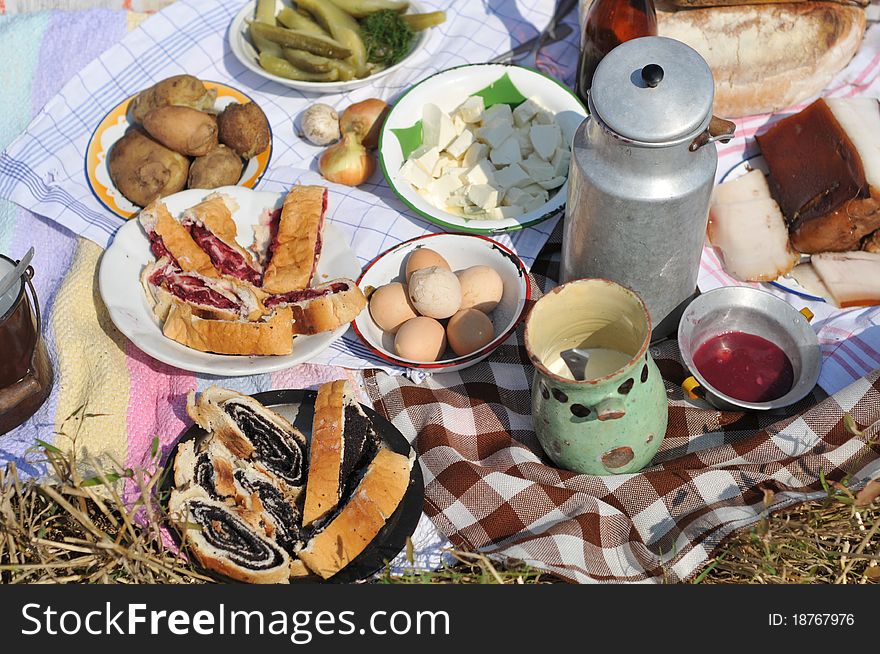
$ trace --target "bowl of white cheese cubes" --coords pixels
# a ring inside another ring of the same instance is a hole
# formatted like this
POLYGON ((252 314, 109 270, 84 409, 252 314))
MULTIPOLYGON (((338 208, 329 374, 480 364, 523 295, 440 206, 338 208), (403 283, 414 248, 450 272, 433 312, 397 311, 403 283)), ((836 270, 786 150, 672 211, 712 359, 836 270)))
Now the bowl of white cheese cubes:
POLYGON ((522 229, 551 218, 564 209, 573 135, 587 113, 575 95, 559 82, 531 69, 501 64, 473 64, 445 70, 417 84, 399 99, 387 116, 380 135, 379 160, 390 188, 417 216, 450 230, 488 234, 522 229))

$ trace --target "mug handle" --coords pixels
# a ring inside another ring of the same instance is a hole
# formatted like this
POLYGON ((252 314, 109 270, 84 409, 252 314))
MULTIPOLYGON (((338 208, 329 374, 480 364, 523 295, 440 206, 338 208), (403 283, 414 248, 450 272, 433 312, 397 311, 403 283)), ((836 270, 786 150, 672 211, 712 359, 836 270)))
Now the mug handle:
POLYGON ((695 377, 690 376, 682 382, 681 387, 687 397, 692 400, 703 399, 705 398, 705 391, 695 377))

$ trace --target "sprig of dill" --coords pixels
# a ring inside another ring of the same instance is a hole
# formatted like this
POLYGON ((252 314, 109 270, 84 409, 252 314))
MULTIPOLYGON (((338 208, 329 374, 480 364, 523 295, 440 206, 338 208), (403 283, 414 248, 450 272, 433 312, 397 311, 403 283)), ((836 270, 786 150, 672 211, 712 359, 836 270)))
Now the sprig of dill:
POLYGON ((382 10, 366 17, 360 23, 368 61, 374 63, 390 66, 398 62, 407 55, 414 36, 413 32, 402 19, 399 13, 392 10, 382 10))

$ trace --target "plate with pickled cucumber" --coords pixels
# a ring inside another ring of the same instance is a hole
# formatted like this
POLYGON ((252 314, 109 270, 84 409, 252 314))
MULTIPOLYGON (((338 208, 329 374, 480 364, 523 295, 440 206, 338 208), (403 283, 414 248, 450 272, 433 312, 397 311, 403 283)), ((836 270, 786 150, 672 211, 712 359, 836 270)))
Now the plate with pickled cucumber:
POLYGON ((445 12, 424 10, 418 3, 403 0, 255 0, 246 4, 230 23, 229 38, 232 52, 243 65, 260 76, 295 89, 324 93, 336 93, 355 89, 391 73, 407 63, 427 44, 432 28, 445 21, 445 12))

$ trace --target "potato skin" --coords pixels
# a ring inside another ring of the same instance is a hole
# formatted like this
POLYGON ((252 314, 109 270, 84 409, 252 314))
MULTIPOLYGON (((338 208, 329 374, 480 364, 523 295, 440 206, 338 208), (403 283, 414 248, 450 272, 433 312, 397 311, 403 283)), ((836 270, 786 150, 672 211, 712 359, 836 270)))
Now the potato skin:
POLYGON ((189 156, 203 156, 216 147, 218 142, 217 116, 187 107, 169 105, 152 110, 144 118, 143 125, 148 134, 155 140, 174 151, 189 156))
POLYGON ((210 189, 237 184, 241 176, 242 168, 242 161, 234 151, 221 144, 204 156, 196 158, 190 166, 188 188, 210 189))
POLYGON ((176 75, 168 78, 157 83, 153 86, 140 92, 132 101, 130 111, 132 119, 141 124, 146 116, 152 110, 162 106, 173 105, 185 106, 200 110, 209 110, 213 108, 216 98, 216 91, 207 89, 200 80, 190 75, 176 75))
POLYGON ((187 158, 155 142, 140 129, 130 129, 110 150, 107 160, 109 174, 114 184, 125 197, 136 205, 145 206, 154 200, 180 191, 185 187, 190 164, 187 158))
POLYGON ((233 103, 227 106, 218 118, 220 142, 229 147, 245 160, 252 158, 270 146, 271 134, 267 118, 261 108, 252 101, 245 104, 233 103))

